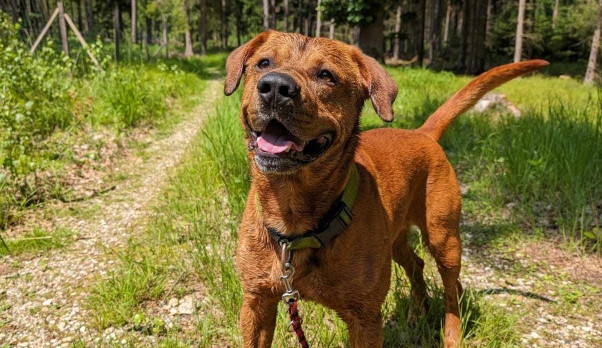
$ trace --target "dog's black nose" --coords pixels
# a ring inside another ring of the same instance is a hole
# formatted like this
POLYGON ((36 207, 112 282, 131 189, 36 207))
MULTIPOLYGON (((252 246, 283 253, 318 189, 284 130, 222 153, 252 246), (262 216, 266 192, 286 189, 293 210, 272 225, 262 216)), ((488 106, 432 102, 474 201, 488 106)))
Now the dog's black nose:
POLYGON ((275 72, 271 72, 263 76, 258 82, 257 86, 261 99, 266 103, 272 105, 282 105, 298 97, 299 93, 299 87, 293 78, 287 74, 275 72))

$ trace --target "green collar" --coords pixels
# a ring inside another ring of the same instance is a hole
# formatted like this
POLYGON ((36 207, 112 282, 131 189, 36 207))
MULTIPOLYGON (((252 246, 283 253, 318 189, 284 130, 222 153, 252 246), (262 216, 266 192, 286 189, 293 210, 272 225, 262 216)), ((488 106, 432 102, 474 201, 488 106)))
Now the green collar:
MULTIPOLYGON (((280 245, 286 244, 288 250, 295 250, 307 248, 319 248, 327 244, 346 229, 353 219, 352 209, 355 202, 358 190, 359 182, 357 166, 354 164, 348 181, 342 194, 337 198, 332 206, 322 219, 317 229, 308 231, 302 235, 296 237, 290 238, 285 237, 276 230, 268 226, 265 226, 272 238, 280 245)), ((256 202, 258 211, 261 212, 261 206, 257 195, 256 202)))

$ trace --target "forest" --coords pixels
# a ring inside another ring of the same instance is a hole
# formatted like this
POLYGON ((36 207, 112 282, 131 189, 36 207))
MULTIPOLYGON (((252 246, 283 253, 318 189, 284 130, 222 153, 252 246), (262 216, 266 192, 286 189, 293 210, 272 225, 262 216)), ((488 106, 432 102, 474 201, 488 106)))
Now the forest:
MULTIPOLYGON (((589 84, 594 80, 600 40, 601 4, 595 0, 402 0, 398 1, 350 0, 266 0, 260 1, 238 0, 105 0, 67 0, 62 2, 63 10, 68 13, 89 42, 97 38, 115 45, 115 59, 119 59, 124 45, 140 45, 148 58, 161 54, 167 57, 173 55, 188 56, 237 47, 259 32, 268 28, 288 32, 296 32, 311 36, 323 36, 358 45, 365 53, 392 64, 410 64, 470 74, 477 74, 494 65, 514 59, 544 58, 559 64, 549 69, 551 73, 583 76, 589 84)), ((11 15, 14 22, 20 22, 20 38, 31 45, 48 20, 57 4, 55 0, 0 0, 1 10, 11 15)), ((51 31, 51 36, 59 41, 60 31, 56 25, 51 31)))

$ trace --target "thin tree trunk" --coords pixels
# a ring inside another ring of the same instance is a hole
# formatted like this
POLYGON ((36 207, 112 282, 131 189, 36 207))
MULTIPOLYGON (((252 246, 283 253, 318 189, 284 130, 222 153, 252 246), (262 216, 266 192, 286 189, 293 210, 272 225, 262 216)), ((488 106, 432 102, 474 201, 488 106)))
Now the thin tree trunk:
POLYGON ((276 11, 276 7, 275 0, 271 0, 270 9, 270 23, 272 29, 276 29, 277 24, 276 11))
POLYGON ((115 60, 118 61, 120 60, 120 48, 121 34, 121 30, 119 18, 120 14, 119 4, 118 1, 114 1, 113 16, 114 41, 115 46, 114 57, 115 60))
POLYGON ((447 44, 449 36, 449 31, 451 16, 452 8, 451 4, 451 0, 447 0, 446 7, 446 14, 444 30, 443 43, 447 44))
POLYGON ((131 0, 131 42, 133 43, 137 43, 136 27, 137 15, 137 1, 135 0, 131 0))
POLYGON ((524 18, 525 6, 526 0, 519 0, 519 7, 518 12, 517 25, 515 41, 515 47, 514 62, 520 62, 522 54, 522 42, 523 36, 524 18))
POLYGON ((322 24, 321 17, 321 0, 318 0, 317 4, 316 23, 316 31, 315 35, 316 37, 320 37, 321 35, 321 28, 322 24))
POLYGON ((335 24, 334 19, 331 19, 329 23, 329 39, 333 40, 334 39, 335 29, 335 24))
POLYGON ((185 19, 186 23, 185 24, 185 49, 184 56, 187 57, 192 57, 193 55, 192 42, 190 28, 190 18, 188 8, 188 1, 185 0, 183 3, 185 19))
POLYGON ((165 58, 169 58, 169 42, 168 31, 167 20, 166 15, 162 13, 161 15, 162 29, 162 45, 165 46, 165 58))
POLYGON ((418 30, 419 30, 417 38, 416 47, 417 50, 418 66, 422 67, 423 63, 424 55, 424 38, 426 10, 426 0, 419 0, 419 9, 418 13, 419 17, 419 23, 418 30))
POLYGON ((400 1, 397 6, 396 10, 395 25, 395 34, 393 48, 393 57, 394 61, 398 61, 399 59, 400 47, 401 40, 400 36, 401 26, 402 4, 402 1, 400 1))
POLYGON ((602 0, 600 0, 598 9, 597 20, 597 25, 593 36, 590 54, 587 68, 584 80, 584 84, 593 84, 597 63, 597 59, 600 43, 601 32, 602 20, 602 0))
POLYGON ((199 6, 200 6, 199 30, 199 35, 201 47, 200 48, 201 54, 204 55, 207 53, 207 0, 200 0, 199 6))
POLYGON ((269 0, 263 0, 263 26, 265 30, 269 29, 270 25, 269 24, 269 0))
POLYGON ((440 0, 431 0, 431 10, 430 14, 431 16, 429 38, 429 64, 433 64, 435 57, 435 53, 439 50, 440 42, 440 0))
POLYGON ((93 30, 94 26, 94 16, 92 2, 94 0, 85 0, 86 8, 86 19, 88 31, 93 30))
POLYGON ((81 29, 82 29, 83 33, 88 33, 90 29, 88 19, 88 6, 87 1, 89 0, 81 0, 82 2, 81 7, 83 7, 83 11, 82 15, 85 15, 85 20, 83 20, 83 25, 81 29))
POLYGON ((559 0, 555 0, 553 9, 552 20, 552 28, 555 29, 556 27, 558 15, 559 4, 559 0))
POLYGON ((221 45, 222 49, 226 49, 227 47, 227 38, 228 34, 227 29, 227 0, 221 0, 221 45))
MULTIPOLYGON (((237 20, 236 23, 237 46, 241 46, 242 42, 242 27, 241 29, 242 24, 241 20, 237 20)), ((238 19, 242 18, 243 14, 242 15, 243 10, 242 6, 242 1, 238 0, 240 1, 235 1, 236 15, 238 19)))
POLYGON ((152 44, 153 40, 153 27, 152 18, 147 14, 145 17, 146 27, 145 29, 146 37, 145 39, 147 46, 152 44))
POLYGON ((283 23, 283 30, 284 32, 288 32, 289 28, 288 30, 289 11, 289 7, 288 0, 284 0, 283 3, 283 10, 284 14, 283 23))
POLYGON ((69 47, 68 42, 66 25, 64 17, 64 12, 63 1, 58 1, 57 5, 59 9, 59 21, 60 33, 63 51, 65 55, 69 56, 69 47))
POLYGON ((489 46, 491 27, 492 29, 493 11, 493 2, 492 0, 488 0, 487 4, 487 8, 486 31, 486 35, 485 33, 487 45, 489 46))

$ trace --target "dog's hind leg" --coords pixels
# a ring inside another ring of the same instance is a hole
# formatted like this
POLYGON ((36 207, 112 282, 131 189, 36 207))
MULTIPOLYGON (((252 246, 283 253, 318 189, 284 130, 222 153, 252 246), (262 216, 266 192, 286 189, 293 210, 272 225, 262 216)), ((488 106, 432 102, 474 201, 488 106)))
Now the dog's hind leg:
POLYGON ((426 285, 423 274, 424 262, 414 251, 408 242, 408 236, 409 230, 405 228, 400 234, 393 246, 393 258, 398 264, 404 268, 406 274, 410 281, 412 301, 410 309, 408 312, 408 321, 414 321, 417 314, 425 315, 428 310, 428 301, 426 289, 426 285))
POLYGON ((438 266, 438 270, 442 278, 444 288, 445 316, 445 334, 444 347, 459 347, 461 342, 461 322, 459 310, 459 300, 462 290, 459 280, 461 265, 461 242, 459 232, 459 224, 461 212, 461 197, 456 177, 450 165, 448 170, 439 168, 434 175, 427 180, 426 201, 426 230, 422 232, 427 245, 438 266))

